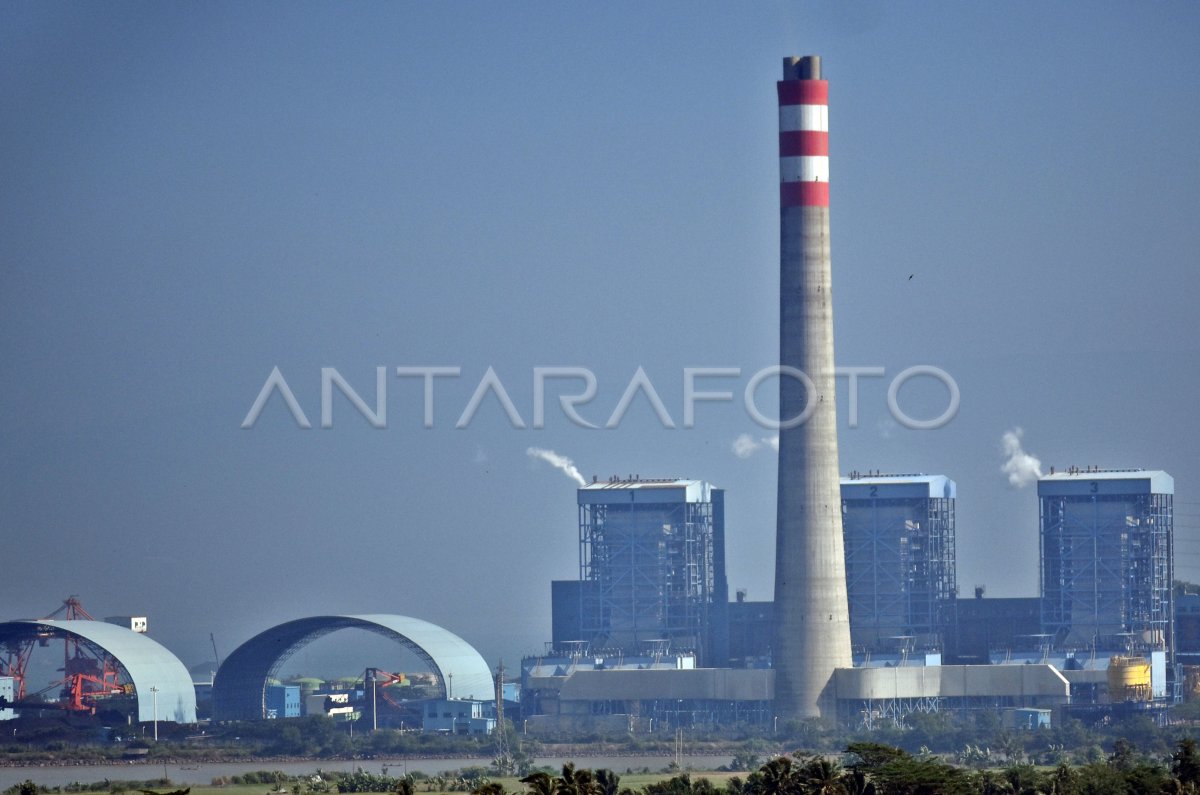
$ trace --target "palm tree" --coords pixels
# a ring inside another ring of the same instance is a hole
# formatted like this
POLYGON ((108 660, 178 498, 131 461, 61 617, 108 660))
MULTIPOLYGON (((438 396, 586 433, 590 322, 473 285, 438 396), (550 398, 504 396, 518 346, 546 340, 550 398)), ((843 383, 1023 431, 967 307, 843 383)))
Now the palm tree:
POLYGON ((1005 731, 1000 734, 998 738, 1000 749, 1005 755, 1006 760, 1010 765, 1019 764, 1024 756, 1024 743, 1022 739, 1012 732, 1005 731))
POLYGON ((803 792, 815 795, 842 795, 845 791, 842 781, 842 771, 839 764, 824 757, 815 756, 806 761, 798 772, 798 777, 803 787, 803 792))
POLYGON ((602 768, 595 771, 595 783, 597 787, 599 795, 619 795, 620 789, 619 785, 620 781, 620 776, 611 770, 606 768, 602 768))
POLYGON ((1183 785, 1200 786, 1200 751, 1197 746, 1196 740, 1190 737, 1185 737, 1177 744, 1177 750, 1171 755, 1171 772, 1183 785))
POLYGON ((1048 792, 1052 795, 1075 795, 1079 790, 1079 774, 1066 763, 1060 763, 1058 767, 1050 774, 1048 792))
POLYGON ((976 778, 976 786, 979 792, 983 795, 1008 795, 1013 792, 1012 784, 1001 774, 992 770, 984 770, 979 772, 976 778))
POLYGON ((555 788, 554 781, 547 773, 541 771, 537 771, 519 779, 520 783, 525 784, 534 795, 554 795, 555 788))
POLYGON ((554 781, 554 795, 597 795, 597 784, 591 771, 586 769, 576 769, 573 762, 566 762, 563 767, 562 775, 554 781))
POLYGON ((1004 776, 1011 786, 1014 793, 1035 793, 1040 791, 1044 783, 1043 777, 1033 765, 1014 765, 1004 770, 1004 776))
POLYGON ((780 756, 772 759, 762 766, 758 774, 757 791, 759 795, 795 795, 798 789, 791 759, 785 756, 780 756))
POLYGON ((877 790, 875 785, 864 771, 860 770, 850 770, 843 774, 841 781, 844 792, 848 795, 877 795, 877 790))

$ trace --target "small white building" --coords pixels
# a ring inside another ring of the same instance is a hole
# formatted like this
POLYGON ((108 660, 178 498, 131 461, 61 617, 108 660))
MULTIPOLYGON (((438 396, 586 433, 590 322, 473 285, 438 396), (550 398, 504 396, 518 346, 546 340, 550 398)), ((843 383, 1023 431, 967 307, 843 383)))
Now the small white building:
POLYGON ((104 619, 106 623, 122 626, 134 632, 144 634, 148 632, 148 618, 144 616, 112 616, 104 619))
MULTIPOLYGON (((15 680, 11 677, 0 677, 0 698, 3 704, 8 705, 12 704, 15 698, 15 680)), ((6 706, 0 709, 0 720, 9 720, 15 718, 16 714, 10 706, 6 706)))
POLYGON ((427 702, 423 708, 423 731, 436 731, 462 735, 491 734, 496 724, 494 703, 489 702, 461 699, 444 699, 427 702))
POLYGON ((358 716, 358 712, 350 700, 350 694, 347 690, 338 692, 310 694, 304 698, 304 715, 326 715, 335 719, 348 720, 355 720, 358 716))

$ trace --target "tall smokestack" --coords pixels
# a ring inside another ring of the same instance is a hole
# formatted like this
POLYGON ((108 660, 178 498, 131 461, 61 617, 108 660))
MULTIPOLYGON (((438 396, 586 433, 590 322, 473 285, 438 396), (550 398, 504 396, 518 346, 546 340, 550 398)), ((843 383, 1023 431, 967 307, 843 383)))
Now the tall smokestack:
POLYGON ((780 379, 780 418, 785 423, 803 416, 804 421, 781 430, 779 446, 774 644, 776 713, 785 718, 814 717, 830 705, 827 688, 835 668, 852 666, 841 515, 836 416, 829 219, 828 85, 821 77, 819 56, 784 59, 784 79, 777 84, 780 122, 781 292, 780 358, 783 368, 794 368, 810 380, 784 369, 780 379))

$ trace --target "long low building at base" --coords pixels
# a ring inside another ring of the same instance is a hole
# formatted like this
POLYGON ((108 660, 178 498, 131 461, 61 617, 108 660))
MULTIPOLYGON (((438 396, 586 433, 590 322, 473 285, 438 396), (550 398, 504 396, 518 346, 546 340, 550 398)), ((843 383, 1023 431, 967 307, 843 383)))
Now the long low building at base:
POLYGON ((836 670, 831 683, 839 722, 872 725, 875 721, 889 719, 897 722, 909 713, 920 711, 1021 708, 1053 708, 1070 704, 1070 681, 1057 669, 1049 664, 968 665, 855 668, 836 670))
MULTIPOLYGON (((566 670, 560 675, 528 677, 524 688, 537 692, 540 714, 528 715, 526 727, 531 732, 590 731, 610 733, 649 732, 681 726, 746 723, 765 726, 774 723, 775 676, 771 669, 681 669, 677 670, 593 669, 566 670)), ((880 720, 901 721, 905 715, 919 711, 1022 708, 1052 709, 1070 704, 1070 683, 1060 670, 1049 664, 1012 664, 1004 665, 960 666, 924 665, 836 669, 829 685, 840 723, 871 724, 880 720)))

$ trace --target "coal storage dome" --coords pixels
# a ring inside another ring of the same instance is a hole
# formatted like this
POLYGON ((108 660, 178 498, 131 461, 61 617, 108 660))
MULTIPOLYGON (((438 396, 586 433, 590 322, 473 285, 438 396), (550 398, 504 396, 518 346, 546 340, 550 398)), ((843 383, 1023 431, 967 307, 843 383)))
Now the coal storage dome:
POLYGON ((181 723, 196 723, 195 689, 190 675, 183 663, 169 650, 145 635, 121 626, 100 621, 43 619, 39 620, 19 620, 0 623, 0 646, 50 635, 57 638, 69 637, 84 641, 114 658, 128 676, 136 691, 139 722, 162 721, 181 723))
POLYGON ((443 628, 420 619, 390 614, 316 616, 299 619, 275 626, 248 640, 232 652, 221 664, 213 683, 213 713, 216 720, 257 720, 265 717, 265 694, 267 683, 294 652, 322 636, 343 629, 363 629, 397 641, 422 659, 443 683, 443 694, 447 697, 488 700, 494 696, 491 672, 483 657, 463 639, 443 628), (446 683, 453 681, 453 693, 448 691, 446 683))

